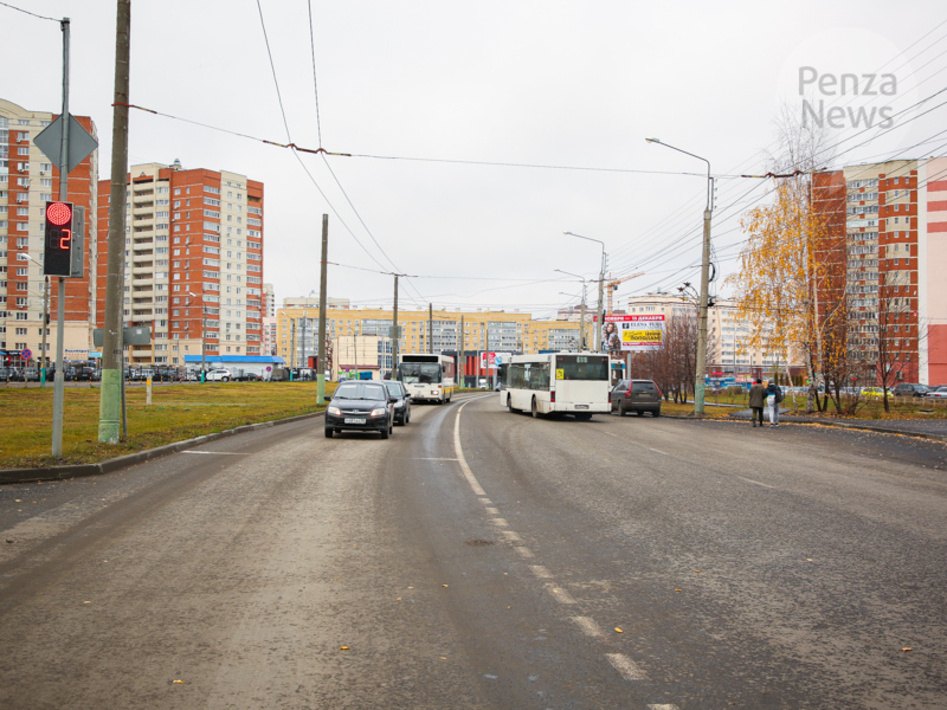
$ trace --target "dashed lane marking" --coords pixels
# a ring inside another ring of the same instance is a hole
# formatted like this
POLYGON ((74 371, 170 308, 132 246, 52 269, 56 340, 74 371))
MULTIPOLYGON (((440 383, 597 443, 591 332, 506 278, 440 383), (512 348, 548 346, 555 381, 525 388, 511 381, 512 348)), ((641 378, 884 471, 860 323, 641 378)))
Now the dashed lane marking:
POLYGON ((611 664, 622 676, 627 681, 642 681, 647 680, 647 674, 641 669, 629 658, 625 655, 620 653, 610 653, 605 656, 611 664))
POLYGON ((583 616, 574 616, 576 617, 571 617, 573 622, 578 625, 585 635, 599 640, 603 640, 607 638, 604 632, 598 624, 592 618, 583 616))

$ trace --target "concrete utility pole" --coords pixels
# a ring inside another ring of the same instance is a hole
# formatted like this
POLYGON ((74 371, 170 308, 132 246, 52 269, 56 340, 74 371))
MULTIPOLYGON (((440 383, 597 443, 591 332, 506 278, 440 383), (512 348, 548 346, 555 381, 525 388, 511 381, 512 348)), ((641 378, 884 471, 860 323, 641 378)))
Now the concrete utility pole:
POLYGON ((433 335, 433 305, 429 303, 429 326, 428 330, 429 334, 428 341, 428 351, 432 354, 434 354, 433 335))
POLYGON ((398 309, 398 286, 399 274, 395 274, 394 279, 393 323, 392 328, 392 364, 391 379, 397 379, 396 375, 398 364, 399 342, 398 309))
POLYGON ((462 388, 466 388, 465 380, 466 360, 464 356, 465 338, 465 324, 464 317, 462 314, 460 323, 459 344, 457 366, 459 382, 459 386, 462 388))
POLYGON ((325 392, 325 372, 327 364, 326 339, 327 280, 328 226, 328 214, 323 214, 322 231, 322 254, 321 263, 320 296, 319 334, 318 351, 317 394, 317 404, 322 405, 326 403, 325 392))
POLYGON ((647 142, 655 143, 705 162, 707 166, 707 196, 705 209, 703 215, 703 237, 698 335, 695 375, 695 405, 694 412, 695 416, 704 416, 705 394, 706 358, 708 332, 707 321, 707 315, 709 292, 709 278, 712 210, 713 196, 713 179, 711 173, 711 164, 707 159, 663 142, 656 138, 646 138, 647 142))
POLYGON ((116 59, 114 87, 112 148, 106 286, 100 404, 99 441, 113 444, 119 442, 122 404, 123 370, 123 315, 126 191, 127 175, 130 32, 130 0, 117 0, 116 59))

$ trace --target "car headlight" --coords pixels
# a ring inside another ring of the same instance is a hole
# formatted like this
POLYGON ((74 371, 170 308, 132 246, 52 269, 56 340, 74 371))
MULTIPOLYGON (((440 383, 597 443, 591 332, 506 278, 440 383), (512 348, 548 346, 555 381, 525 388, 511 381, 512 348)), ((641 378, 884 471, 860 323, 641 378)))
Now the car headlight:
POLYGON ((326 411, 329 414, 333 416, 341 416, 342 413, 339 407, 333 406, 329 406, 326 411))
POLYGON ((404 399, 394 405, 394 408, 399 410, 404 408, 405 404, 405 403, 404 399))
POLYGON ((383 407, 373 409, 370 413, 370 417, 379 417, 387 415, 387 408, 383 407))

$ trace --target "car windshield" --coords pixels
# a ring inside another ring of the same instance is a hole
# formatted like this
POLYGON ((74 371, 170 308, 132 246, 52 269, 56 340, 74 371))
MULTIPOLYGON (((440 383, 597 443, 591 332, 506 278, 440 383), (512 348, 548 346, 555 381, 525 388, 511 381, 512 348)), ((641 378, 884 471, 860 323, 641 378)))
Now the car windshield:
POLYGON ((333 397, 335 399, 360 400, 386 400, 385 388, 381 385, 377 384, 370 384, 354 383, 352 384, 343 384, 338 387, 333 397))
POLYGON ((394 396, 401 397, 402 395, 402 388, 400 383, 396 382, 385 382, 389 394, 394 396))

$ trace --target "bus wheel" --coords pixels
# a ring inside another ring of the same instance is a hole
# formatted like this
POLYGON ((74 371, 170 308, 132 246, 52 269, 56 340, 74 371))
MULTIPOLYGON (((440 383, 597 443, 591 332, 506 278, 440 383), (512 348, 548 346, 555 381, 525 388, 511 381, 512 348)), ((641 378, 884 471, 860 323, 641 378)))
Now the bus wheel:
POLYGON ((508 393, 506 404, 506 405, 511 413, 515 413, 520 411, 519 410, 513 407, 511 397, 508 393))
POLYGON ((539 412, 536 399, 534 396, 531 403, 531 413, 533 418, 539 418, 539 412))

